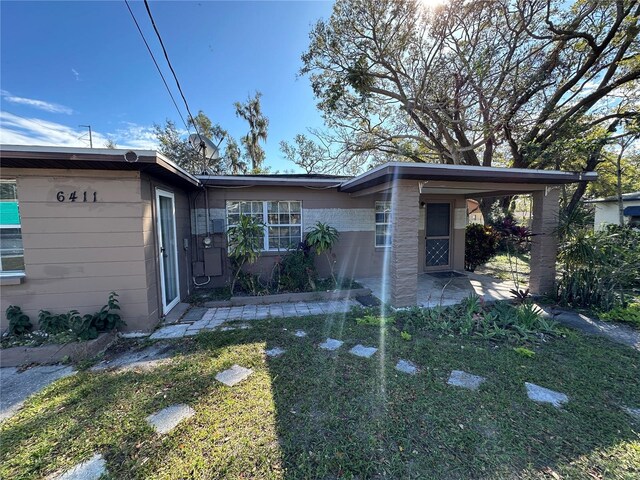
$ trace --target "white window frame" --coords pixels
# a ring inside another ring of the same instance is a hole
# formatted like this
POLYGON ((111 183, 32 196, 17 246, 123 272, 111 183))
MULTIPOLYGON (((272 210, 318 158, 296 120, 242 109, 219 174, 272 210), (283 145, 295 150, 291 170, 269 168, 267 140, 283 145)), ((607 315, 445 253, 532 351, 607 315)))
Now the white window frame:
MULTIPOLYGON (((263 236, 263 246, 261 251, 266 252, 279 252, 286 251, 286 249, 276 248, 269 248, 269 227, 300 227, 300 242, 302 242, 304 231, 303 227, 304 223, 303 214, 303 204, 302 200, 246 200, 242 200, 227 200, 225 204, 226 216, 225 221, 227 231, 230 227, 236 225, 229 222, 229 215, 230 205, 234 203, 251 202, 258 203, 262 203, 262 210, 263 236), (300 204, 300 224, 270 224, 268 220, 268 203, 271 202, 294 202, 300 204)), ((242 214, 241 210, 238 214, 242 214)))
MULTIPOLYGON (((24 276, 25 274, 25 269, 17 270, 3 270, 2 261, 0 257, 0 277, 9 277, 24 276)), ((20 235, 22 240, 22 234, 21 219, 18 204, 18 214, 20 223, 16 224, 0 224, 0 230, 5 229, 16 229, 20 230, 20 235)), ((3 182, 13 182, 16 186, 16 196, 15 201, 18 202, 17 193, 17 183, 15 179, 2 179, 3 182)), ((22 255, 18 255, 15 257, 23 257, 23 265, 24 263, 24 245, 22 251, 22 255)))
POLYGON ((374 207, 374 221, 375 225, 374 230, 374 244, 376 248, 387 248, 391 247, 391 201, 376 201, 374 207), (378 222, 376 217, 378 212, 377 211, 379 205, 384 205, 387 204, 389 211, 388 218, 386 222, 378 222), (379 226, 387 226, 387 232, 385 237, 389 238, 389 242, 382 245, 378 244, 378 238, 377 227, 379 226))

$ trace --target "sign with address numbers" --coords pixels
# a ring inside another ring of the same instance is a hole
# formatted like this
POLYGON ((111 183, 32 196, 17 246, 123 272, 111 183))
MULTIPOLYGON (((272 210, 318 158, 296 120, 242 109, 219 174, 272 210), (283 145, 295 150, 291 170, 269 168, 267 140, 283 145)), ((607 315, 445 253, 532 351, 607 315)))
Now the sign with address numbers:
POLYGON ((84 191, 80 192, 76 191, 67 192, 63 191, 58 191, 56 197, 58 202, 89 202, 93 203, 97 202, 97 192, 92 192, 84 191))

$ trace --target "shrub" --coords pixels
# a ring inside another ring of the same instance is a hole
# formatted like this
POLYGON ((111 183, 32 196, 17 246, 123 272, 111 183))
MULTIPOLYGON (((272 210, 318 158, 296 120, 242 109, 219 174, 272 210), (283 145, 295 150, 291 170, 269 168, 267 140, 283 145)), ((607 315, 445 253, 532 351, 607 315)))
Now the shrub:
POLYGON ((315 226, 307 233, 306 242, 310 247, 314 249, 318 255, 325 254, 329 264, 331 276, 335 284, 337 284, 334 272, 335 257, 330 253, 333 247, 339 239, 339 232, 333 227, 321 222, 317 222, 315 226))
POLYGON ((110 292, 107 303, 97 313, 81 315, 77 310, 70 310, 69 312, 61 314, 53 314, 48 311, 42 309, 39 313, 39 324, 42 331, 51 336, 58 336, 63 333, 70 334, 70 340, 88 340, 96 338, 100 333, 114 330, 120 328, 125 325, 119 313, 120 308, 117 292, 110 292))
POLYGON ((401 338, 406 341, 410 341, 412 339, 412 335, 406 331, 402 331, 400 334, 401 338))
POLYGON ((640 233, 628 227, 619 227, 611 226, 605 230, 596 232, 581 230, 575 233, 562 244, 558 255, 561 276, 558 286, 558 299, 563 303, 575 306, 589 307, 604 311, 608 311, 624 304, 626 291, 640 284, 640 233))
POLYGON ((417 307, 397 312, 394 319, 396 327, 400 330, 411 334, 421 330, 434 331, 448 334, 473 335, 488 339, 497 338, 516 340, 534 340, 541 334, 548 334, 553 335, 557 333, 557 326, 555 322, 543 318, 537 308, 529 303, 515 306, 505 302, 498 302, 489 306, 485 305, 478 296, 472 295, 458 305, 446 307, 439 307, 428 309, 417 307))
POLYGON ((296 250, 288 251, 281 259, 276 266, 276 274, 275 283, 278 291, 282 290, 296 292, 312 291, 315 290, 317 273, 315 268, 314 255, 312 251, 306 251, 303 247, 296 250))
POLYGON ((240 215, 238 223, 227 230, 228 240, 228 255, 231 260, 233 269, 235 270, 230 286, 231 294, 233 295, 237 280, 244 265, 254 263, 259 257, 263 247, 264 224, 256 218, 244 215, 240 215))
POLYGON ((471 224, 466 227, 465 248, 465 269, 474 272, 475 268, 487 262, 496 255, 499 237, 492 227, 479 224, 471 224))
POLYGON ((11 305, 6 310, 6 316, 9 322, 8 331, 9 335, 20 336, 28 333, 32 331, 33 327, 29 317, 23 313, 20 307, 11 305))
POLYGON ((628 323, 640 329, 640 303, 632 303, 625 307, 619 306, 607 312, 602 312, 598 314, 599 318, 606 321, 616 321, 628 323))
POLYGON ((56 335, 70 329, 68 320, 70 314, 53 314, 46 310, 40 310, 38 316, 39 326, 41 330, 50 335, 56 335))

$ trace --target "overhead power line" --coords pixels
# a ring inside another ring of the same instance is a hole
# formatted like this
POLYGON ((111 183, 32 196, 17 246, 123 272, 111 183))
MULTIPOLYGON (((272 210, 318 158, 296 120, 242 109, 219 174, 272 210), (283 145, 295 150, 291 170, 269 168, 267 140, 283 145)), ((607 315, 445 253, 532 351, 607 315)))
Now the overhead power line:
POLYGON ((174 78, 179 92, 185 104, 189 118, 193 124, 202 146, 204 142, 195 122, 193 115, 191 113, 188 103, 184 94, 177 76, 175 71, 172 65, 163 41, 159 31, 156 25, 153 17, 147 0, 144 0, 145 7, 155 32, 157 36, 163 51, 165 58, 174 78))
POLYGON ((124 0, 126 5, 133 20, 154 63, 168 93, 188 133, 190 129, 182 114, 172 93, 164 76, 148 43, 130 6, 128 0, 124 0))

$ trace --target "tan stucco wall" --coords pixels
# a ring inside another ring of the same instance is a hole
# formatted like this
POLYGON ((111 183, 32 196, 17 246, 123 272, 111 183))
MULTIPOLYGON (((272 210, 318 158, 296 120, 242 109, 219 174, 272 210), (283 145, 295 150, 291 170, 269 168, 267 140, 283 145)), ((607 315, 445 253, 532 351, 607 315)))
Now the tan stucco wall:
MULTIPOLYGON (((127 330, 150 330, 159 322, 157 284, 157 276, 153 261, 155 257, 155 226, 147 193, 150 179, 142 181, 139 172, 73 170, 18 169, 2 168, 1 177, 16 179, 25 259, 25 281, 18 285, 3 285, 1 289, 2 317, 0 321, 3 330, 6 325, 4 310, 11 304, 20 306, 36 325, 39 310, 44 309, 59 314, 76 308, 82 314, 95 312, 105 304, 110 290, 118 293, 127 330), (56 197, 58 191, 64 191, 67 198, 72 191, 77 191, 78 199, 74 202, 59 202, 56 197), (88 191, 89 202, 82 202, 83 191, 88 191), (91 202, 93 191, 97 192, 97 202, 91 202)), ((186 198, 182 203, 182 218, 189 216, 185 212, 186 198)), ((182 223, 182 233, 189 228, 182 223)))
POLYGON ((157 242, 156 203, 156 190, 159 189, 173 193, 175 197, 175 209, 176 235, 178 259, 180 298, 185 298, 190 292, 191 282, 190 265, 191 231, 188 195, 180 189, 149 176, 143 174, 141 181, 141 193, 143 208, 144 242, 145 246, 145 263, 148 281, 147 287, 148 293, 148 300, 150 315, 162 316, 161 287, 159 280, 159 258, 156 246, 157 242), (189 246, 185 251, 184 247, 185 238, 189 246))
MULTIPOLYGON (((376 195, 354 198, 347 194, 339 192, 334 189, 313 189, 298 187, 250 187, 237 189, 208 188, 209 206, 211 219, 225 219, 226 200, 291 200, 302 201, 302 214, 303 232, 308 231, 318 221, 326 222, 338 229, 340 233, 340 239, 333 251, 337 257, 336 272, 346 277, 354 278, 379 275, 382 270, 385 248, 375 248, 375 200, 384 200, 383 195, 376 195)), ((198 247, 199 249, 205 228, 204 199, 200 195, 193 216, 192 229, 198 228, 198 247)), ((283 252, 264 252, 252 270, 269 275, 274 263, 283 252)), ((229 264, 225 260, 223 275, 219 277, 212 277, 210 285, 223 285, 227 280, 229 273, 229 264)), ((320 276, 326 276, 330 273, 326 257, 322 256, 317 259, 316 263, 320 276)), ((214 246, 223 248, 223 256, 226 260, 226 239, 224 234, 215 234, 214 239, 214 246)))
MULTIPOLYGON (((386 248, 375 248, 375 201, 390 200, 383 192, 357 197, 332 189, 313 189, 297 187, 248 187, 232 189, 228 188, 208 188, 210 218, 225 220, 226 200, 302 200, 303 218, 303 231, 308 231, 318 220, 328 223, 340 231, 340 239, 334 250, 337 259, 336 272, 345 277, 352 278, 362 278, 382 275, 386 248)), ((464 269, 464 227, 452 230, 453 240, 452 244, 453 268, 459 270, 464 269)), ((416 225, 418 248, 417 268, 419 272, 425 271, 425 210, 421 207, 419 211, 419 219, 416 225)), ((197 245, 199 249, 206 225, 205 218, 204 199, 200 196, 192 216, 192 229, 197 228, 199 233, 197 245)), ((447 201, 452 203, 452 229, 455 208, 467 209, 464 195, 420 195, 420 201, 447 201)), ((250 269, 256 272, 263 272, 266 278, 281 253, 273 252, 264 252, 258 262, 250 269)), ((210 285, 218 286, 226 283, 229 273, 229 265, 225 262, 223 275, 219 277, 212 277, 210 285)), ((327 259, 322 255, 316 262, 319 274, 326 277, 329 273, 327 259)), ((223 248, 223 255, 226 260, 226 240, 223 234, 213 235, 215 248, 223 248)), ((387 255, 387 262, 392 258, 387 255)))

